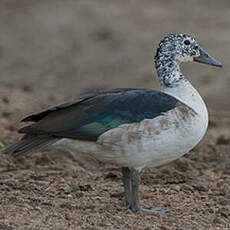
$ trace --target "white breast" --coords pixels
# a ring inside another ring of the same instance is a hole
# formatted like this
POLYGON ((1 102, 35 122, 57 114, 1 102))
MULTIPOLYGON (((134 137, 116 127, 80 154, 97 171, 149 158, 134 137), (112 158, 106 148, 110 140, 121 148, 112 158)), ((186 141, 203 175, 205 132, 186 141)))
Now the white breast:
POLYGON ((167 94, 171 95, 176 98, 182 102, 186 105, 193 109, 203 120, 205 122, 208 124, 208 114, 206 106, 203 100, 197 90, 191 85, 189 81, 185 80, 186 81, 182 81, 181 84, 176 87, 170 88, 163 88, 162 91, 163 92, 167 94))
POLYGON ((68 139, 64 139, 58 144, 73 151, 78 151, 92 155, 96 159, 106 162, 116 163, 120 166, 125 166, 138 168, 142 168, 146 166, 158 166, 169 162, 178 158, 192 149, 202 138, 206 131, 208 123, 208 116, 205 104, 196 90, 191 85, 189 82, 185 82, 183 87, 178 86, 177 90, 173 89, 163 89, 162 91, 172 95, 190 107, 182 105, 164 114, 153 119, 146 119, 139 123, 123 125, 108 131, 101 135, 96 143, 94 142, 72 140, 68 139))

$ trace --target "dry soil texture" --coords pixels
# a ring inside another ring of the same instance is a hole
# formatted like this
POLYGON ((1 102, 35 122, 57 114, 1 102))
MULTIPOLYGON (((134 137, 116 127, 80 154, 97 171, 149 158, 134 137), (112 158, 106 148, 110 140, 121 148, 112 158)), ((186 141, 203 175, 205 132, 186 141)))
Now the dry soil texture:
POLYGON ((157 43, 166 33, 177 32, 185 32, 196 36, 202 46, 223 63, 224 69, 219 69, 197 64, 187 64, 182 67, 184 73, 199 91, 207 103, 210 114, 210 121, 208 133, 200 144, 186 156, 164 167, 144 170, 142 175, 141 196, 142 202, 153 206, 166 207, 171 211, 167 215, 148 215, 140 213, 134 214, 124 208, 122 180, 120 170, 115 166, 98 163, 90 164, 80 158, 78 153, 59 152, 52 150, 35 153, 23 158, 16 159, 0 154, 0 229, 8 230, 21 229, 53 229, 57 230, 72 229, 85 229, 89 230, 106 229, 149 229, 175 230, 230 229, 230 99, 230 69, 229 65, 230 55, 230 1, 198 0, 189 1, 111 0, 40 0, 1 0, 0 5, 0 141, 6 145, 20 138, 16 131, 20 127, 19 120, 25 115, 78 96, 82 92, 100 88, 127 87, 158 88, 157 78, 152 66, 152 61, 157 43))

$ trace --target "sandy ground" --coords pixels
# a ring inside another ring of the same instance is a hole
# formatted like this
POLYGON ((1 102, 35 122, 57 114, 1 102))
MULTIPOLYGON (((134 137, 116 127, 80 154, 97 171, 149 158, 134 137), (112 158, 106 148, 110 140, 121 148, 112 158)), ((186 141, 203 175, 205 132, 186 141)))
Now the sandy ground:
POLYGON ((210 115, 210 121, 208 133, 199 145, 186 156, 166 166, 156 169, 152 168, 144 170, 142 175, 141 196, 142 202, 153 206, 166 207, 171 210, 167 215, 158 215, 134 214, 124 208, 123 199, 123 190, 120 170, 116 166, 99 163, 92 165, 80 159, 77 152, 74 156, 67 152, 49 150, 35 153, 24 158, 14 159, 1 154, 0 169, 0 229, 90 229, 163 229, 181 229, 230 229, 230 98, 229 62, 230 58, 230 2, 209 0, 177 1, 165 1, 135 0, 131 1, 85 0, 68 0, 64 1, 56 0, 0 0, 0 141, 6 145, 18 139, 17 128, 21 127, 20 121, 25 115, 38 111, 51 105, 75 98, 81 93, 98 88, 132 87, 145 88, 159 88, 152 62, 157 43, 165 34, 173 32, 184 32, 194 35, 200 43, 210 54, 223 63, 224 68, 220 70, 212 67, 196 64, 185 64, 182 68, 183 72, 199 91, 207 103, 210 115))

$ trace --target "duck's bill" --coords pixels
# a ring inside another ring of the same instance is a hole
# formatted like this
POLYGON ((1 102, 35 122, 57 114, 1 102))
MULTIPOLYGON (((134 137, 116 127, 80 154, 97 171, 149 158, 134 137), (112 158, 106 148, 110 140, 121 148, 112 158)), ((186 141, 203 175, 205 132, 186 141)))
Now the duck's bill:
POLYGON ((194 61, 197 62, 204 63, 202 64, 207 64, 219 67, 222 67, 222 64, 210 56, 204 49, 200 48, 200 56, 196 57, 194 57, 194 61))

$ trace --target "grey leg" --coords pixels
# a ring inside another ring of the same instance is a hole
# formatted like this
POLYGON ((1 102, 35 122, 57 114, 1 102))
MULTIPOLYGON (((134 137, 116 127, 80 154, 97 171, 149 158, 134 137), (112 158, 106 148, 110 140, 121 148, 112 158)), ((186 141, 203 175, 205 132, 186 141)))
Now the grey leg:
POLYGON ((131 206, 132 201, 131 186, 131 177, 129 168, 125 167, 123 167, 122 170, 123 177, 124 189, 125 203, 127 208, 130 208, 131 206))
POLYGON ((146 212, 152 214, 163 214, 168 212, 168 210, 167 209, 159 208, 153 208, 148 206, 142 205, 139 204, 139 197, 138 192, 139 194, 140 175, 139 171, 133 168, 123 167, 122 170, 124 186, 124 192, 125 200, 127 208, 131 209, 134 212, 141 211, 146 212))
POLYGON ((130 169, 129 169, 131 173, 131 191, 132 199, 131 210, 134 212, 140 211, 141 209, 139 201, 139 189, 140 179, 140 175, 139 171, 133 168, 132 168, 130 169))

